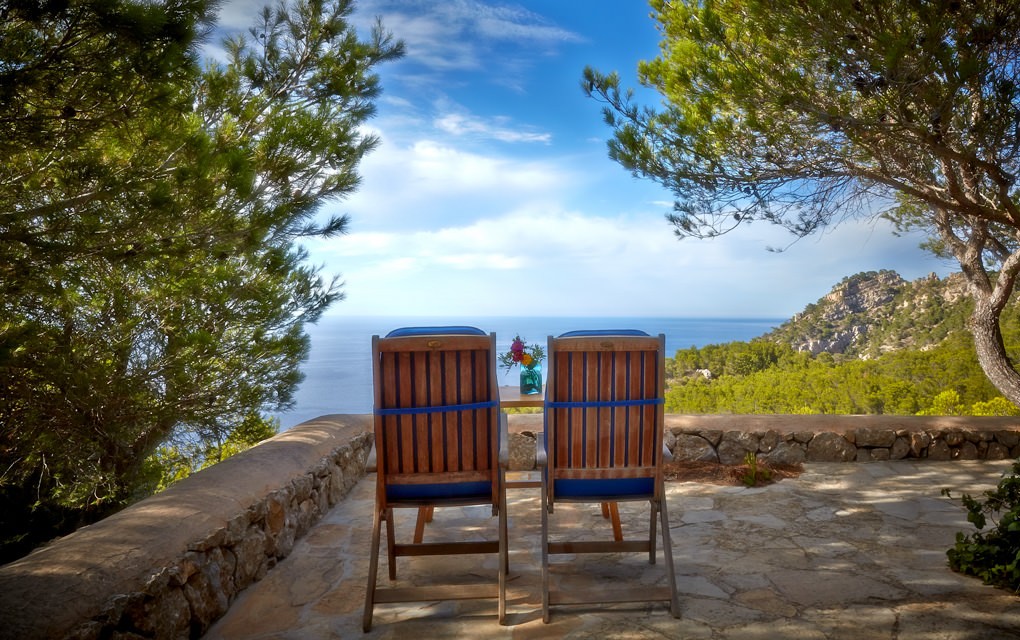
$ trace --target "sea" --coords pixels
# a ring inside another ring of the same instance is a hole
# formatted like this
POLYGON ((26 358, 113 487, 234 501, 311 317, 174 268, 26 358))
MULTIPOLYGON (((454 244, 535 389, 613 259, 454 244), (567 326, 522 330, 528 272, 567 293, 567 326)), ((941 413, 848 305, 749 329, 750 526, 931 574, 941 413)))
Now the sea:
MULTIPOLYGON (((294 407, 286 412, 268 414, 279 419, 283 430, 323 415, 338 413, 372 413, 371 338, 401 327, 422 326, 469 325, 496 334, 498 353, 507 352, 514 337, 519 334, 529 345, 536 342, 544 346, 548 337, 574 330, 610 329, 639 329, 651 335, 665 334, 667 357, 680 349, 747 340, 763 335, 789 318, 726 318, 580 317, 481 317, 477 318, 332 316, 321 318, 317 324, 305 326, 311 345, 309 357, 300 367, 305 376, 296 393, 294 407)), ((519 375, 516 371, 506 373, 499 369, 500 385, 517 384, 519 375)))

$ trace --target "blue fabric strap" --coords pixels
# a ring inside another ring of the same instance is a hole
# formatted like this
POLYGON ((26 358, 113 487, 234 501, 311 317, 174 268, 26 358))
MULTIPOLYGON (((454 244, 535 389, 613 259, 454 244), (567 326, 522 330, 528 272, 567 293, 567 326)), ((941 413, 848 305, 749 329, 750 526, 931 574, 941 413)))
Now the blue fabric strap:
POLYGON ((383 416, 396 415, 412 415, 471 410, 485 409, 498 407, 499 400, 489 400, 491 401, 454 405, 419 407, 376 409, 374 411, 375 415, 383 416))
POLYGON ((547 401, 544 405, 548 408, 589 408, 618 407, 635 406, 664 404, 664 398, 650 398, 648 399, 614 400, 604 401, 547 401))

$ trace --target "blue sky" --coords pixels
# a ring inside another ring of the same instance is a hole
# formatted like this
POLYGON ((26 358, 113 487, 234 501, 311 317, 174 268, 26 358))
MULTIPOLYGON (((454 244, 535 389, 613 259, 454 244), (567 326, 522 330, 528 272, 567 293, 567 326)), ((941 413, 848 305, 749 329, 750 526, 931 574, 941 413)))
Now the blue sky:
MULTIPOLYGON (((637 62, 657 55, 659 38, 648 7, 642 0, 529 1, 525 2, 361 0, 352 21, 367 33, 376 17, 407 46, 405 59, 378 68, 384 90, 369 128, 382 143, 361 165, 362 185, 354 197, 327 205, 323 211, 350 215, 349 235, 305 244, 313 263, 344 280, 346 298, 329 309, 328 315, 491 316, 788 317, 823 296, 844 277, 862 271, 893 269, 908 279, 958 270, 954 264, 936 259, 918 249, 919 237, 894 238, 885 222, 850 222, 774 254, 766 249, 790 245, 792 236, 760 223, 712 240, 676 239, 664 217, 672 205, 671 194, 650 181, 637 179, 607 157, 606 141, 612 131, 603 123, 598 102, 584 96, 579 85, 585 65, 618 73, 648 104, 657 105, 659 95, 641 90, 636 81, 637 62)), ((263 1, 233 0, 222 5, 221 27, 247 29, 263 1)))

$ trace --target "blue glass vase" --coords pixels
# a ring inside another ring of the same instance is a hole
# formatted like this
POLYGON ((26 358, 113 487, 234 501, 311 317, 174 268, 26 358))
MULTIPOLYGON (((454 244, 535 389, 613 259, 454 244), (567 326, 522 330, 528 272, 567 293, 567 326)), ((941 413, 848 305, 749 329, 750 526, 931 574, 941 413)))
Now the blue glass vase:
POLYGON ((529 367, 521 366, 520 379, 520 393, 523 395, 528 395, 541 393, 542 389, 542 370, 540 362, 529 367))

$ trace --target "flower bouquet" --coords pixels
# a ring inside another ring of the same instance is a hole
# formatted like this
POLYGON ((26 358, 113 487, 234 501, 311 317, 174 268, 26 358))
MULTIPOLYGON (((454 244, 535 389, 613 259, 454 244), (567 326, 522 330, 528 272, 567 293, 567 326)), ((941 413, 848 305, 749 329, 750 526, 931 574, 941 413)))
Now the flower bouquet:
POLYGON ((517 334, 512 343, 509 351, 499 356, 500 365, 508 371, 519 364, 521 368, 520 385, 520 394, 536 394, 542 391, 542 382, 541 363, 545 356, 543 348, 537 344, 529 345, 517 334))

